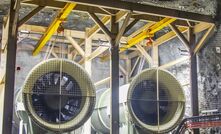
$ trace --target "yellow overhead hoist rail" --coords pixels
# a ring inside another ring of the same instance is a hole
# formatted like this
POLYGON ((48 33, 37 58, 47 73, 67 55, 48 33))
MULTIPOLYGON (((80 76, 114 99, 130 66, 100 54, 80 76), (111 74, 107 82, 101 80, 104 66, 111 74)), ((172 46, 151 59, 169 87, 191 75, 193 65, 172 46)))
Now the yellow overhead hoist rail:
POLYGON ((61 22, 65 21, 67 17, 75 7, 78 4, 74 3, 67 3, 63 9, 61 9, 57 15, 57 17, 55 18, 47 29, 46 31, 39 41, 34 50, 33 53, 34 56, 38 54, 48 41, 51 37, 58 29, 61 23, 61 22))
POLYGON ((167 26, 171 23, 175 21, 177 19, 173 18, 165 18, 160 21, 156 23, 151 26, 146 30, 143 31, 131 39, 129 40, 128 41, 126 45, 124 47, 120 48, 120 52, 122 52, 135 45, 146 38, 151 37, 149 38, 153 37, 156 32, 162 29, 167 26))

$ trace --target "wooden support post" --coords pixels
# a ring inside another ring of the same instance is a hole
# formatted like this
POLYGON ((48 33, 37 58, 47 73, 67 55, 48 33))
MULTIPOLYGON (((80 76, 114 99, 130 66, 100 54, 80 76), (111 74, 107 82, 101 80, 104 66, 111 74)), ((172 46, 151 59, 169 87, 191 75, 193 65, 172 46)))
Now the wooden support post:
POLYGON ((152 67, 159 67, 159 49, 157 45, 153 45, 152 50, 152 58, 153 60, 152 67))
POLYGON ((77 51, 80 55, 84 57, 85 53, 84 51, 76 41, 70 36, 65 36, 70 42, 72 45, 77 51))
MULTIPOLYGON (((88 31, 90 30, 86 29, 85 38, 85 53, 84 51, 85 55, 83 56, 87 57, 91 55, 92 51, 92 39, 88 37, 88 31)), ((85 70, 87 71, 90 76, 92 76, 92 60, 85 60, 84 65, 85 70)), ((91 118, 87 119, 89 120, 84 124, 84 133, 86 134, 90 134, 91 132, 91 118)), ((88 58, 83 58, 86 59, 88 58)))
MULTIPOLYGON (((194 54, 194 49, 196 45, 196 38, 192 27, 190 27, 189 30, 188 36, 190 44, 190 59, 191 69, 190 67, 191 75, 190 79, 191 83, 190 81, 191 87, 191 98, 192 108, 192 112, 193 116, 198 116, 199 114, 198 93, 198 83, 197 66, 197 55, 194 54)), ((194 134, 199 134, 199 129, 195 129, 194 132, 194 134)))
POLYGON ((131 60, 127 55, 126 64, 126 68, 127 74, 126 79, 126 83, 129 83, 130 76, 131 68, 131 60))
POLYGON ((17 25, 19 16, 20 1, 18 0, 11 0, 10 6, 9 17, 8 39, 7 44, 6 69, 5 83, 4 102, 3 117, 2 132, 0 133, 5 134, 12 134, 12 130, 14 105, 14 95, 15 75, 16 58, 17 40, 17 32, 18 28, 17 25))
POLYGON ((112 36, 111 39, 111 113, 110 134, 119 134, 119 44, 116 44, 116 34, 117 36, 119 24, 114 20, 116 20, 116 16, 111 16, 111 31, 115 36, 112 36))
POLYGON ((153 61, 151 57, 143 47, 139 44, 136 45, 137 48, 145 58, 150 65, 151 67, 153 62, 153 61))
POLYGON ((4 52, 8 43, 7 40, 8 42, 8 37, 9 23, 9 17, 7 16, 8 17, 3 17, 2 33, 2 35, 1 48, 1 52, 4 52))

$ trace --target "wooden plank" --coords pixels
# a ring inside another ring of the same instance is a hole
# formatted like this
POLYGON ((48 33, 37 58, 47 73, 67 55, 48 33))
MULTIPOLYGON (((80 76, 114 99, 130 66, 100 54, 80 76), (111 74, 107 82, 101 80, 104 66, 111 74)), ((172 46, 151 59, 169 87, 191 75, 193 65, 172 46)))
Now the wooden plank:
POLYGON ((197 43, 194 49, 194 52, 195 54, 201 49, 208 39, 214 32, 215 25, 213 24, 211 24, 211 26, 203 36, 200 40, 198 44, 197 43))
POLYGON ((170 27, 175 33, 180 40, 186 48, 188 51, 190 49, 190 45, 188 40, 186 38, 180 30, 179 32, 179 29, 173 24, 168 25, 170 26, 170 27))
MULTIPOLYGON (((87 37, 89 36, 88 35, 89 29, 86 29, 85 36, 85 53, 84 57, 89 57, 87 56, 91 55, 92 51, 92 39, 87 37)), ((84 67, 87 72, 91 78, 92 75, 92 63, 91 59, 90 61, 86 61, 85 59, 84 63, 84 67)), ((83 130, 84 128, 84 133, 88 134, 91 133, 91 118, 90 118, 84 123, 83 130)))
POLYGON ((70 42, 72 45, 77 51, 80 55, 84 57, 85 56, 85 52, 84 51, 78 44, 71 36, 65 36, 70 42))
POLYGON ((139 44, 136 45, 136 46, 140 52, 145 58, 150 65, 154 64, 153 63, 153 59, 152 58, 143 47, 139 44))
POLYGON ((126 76, 128 75, 127 71, 122 67, 124 66, 119 65, 119 68, 122 73, 126 76))
POLYGON ((152 47, 152 56, 153 62, 152 67, 158 67, 159 65, 159 47, 156 45, 152 47))
POLYGON ((105 84, 109 82, 110 82, 111 78, 112 77, 108 77, 106 78, 101 80, 95 83, 96 88, 97 87, 103 84, 105 84))
MULTIPOLYGON (((45 33, 45 32, 47 28, 47 27, 42 26, 30 25, 25 24, 20 27, 19 28, 20 32, 21 30, 26 31, 33 33, 41 34, 45 33)), ((64 31, 64 35, 66 36, 70 36, 74 38, 78 38, 83 39, 85 38, 85 31, 81 31, 73 30, 65 29, 64 31)), ((91 38, 94 40, 98 40, 107 41, 107 37, 103 34, 97 33, 91 38)), ((126 39, 127 41, 126 37, 122 37, 121 42, 122 43, 126 43, 126 39)), ((57 35, 56 31, 54 35, 57 35)))
POLYGON ((165 69, 173 66, 177 64, 181 63, 190 59, 190 57, 185 57, 187 56, 183 57, 182 57, 175 60, 167 63, 163 65, 162 65, 158 68, 162 69, 165 69))
MULTIPOLYGON (((100 28, 97 24, 95 25, 91 28, 90 29, 88 33, 88 34, 89 39, 91 37, 95 34, 100 30, 100 28)), ((110 21, 110 16, 104 16, 101 20, 101 22, 105 25, 109 23, 110 21)))
POLYGON ((2 35, 1 50, 3 50, 4 51, 7 45, 8 41, 8 35, 9 21, 8 17, 3 17, 3 23, 2 27, 3 25, 2 30, 2 35))
POLYGON ((128 12, 124 21, 116 37, 116 44, 119 44, 122 36, 123 36, 123 35, 128 24, 130 20, 130 18, 132 14, 131 12, 128 12))

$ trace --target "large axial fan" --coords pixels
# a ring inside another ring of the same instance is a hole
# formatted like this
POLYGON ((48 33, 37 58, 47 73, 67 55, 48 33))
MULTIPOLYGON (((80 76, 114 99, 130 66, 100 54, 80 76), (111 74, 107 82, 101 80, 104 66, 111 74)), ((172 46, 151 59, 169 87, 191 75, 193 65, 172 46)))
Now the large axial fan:
POLYGON ((64 132, 73 130, 83 125, 87 120, 90 116, 93 111, 94 106, 95 102, 95 89, 93 84, 87 73, 86 73, 82 67, 75 63, 67 60, 61 59, 52 59, 43 62, 38 65, 31 71, 26 80, 22 90, 23 97, 23 101, 26 111, 36 124, 48 130, 58 132, 64 132))
POLYGON ((138 127, 142 128, 143 132, 139 132, 142 133, 147 132, 154 133, 166 133, 170 131, 175 128, 182 119, 185 111, 185 98, 184 93, 181 86, 174 76, 168 72, 164 70, 158 69, 149 69, 144 71, 133 79, 129 88, 127 97, 128 109, 131 116, 138 127))
MULTIPOLYGON (((120 122, 126 124, 129 118, 134 124, 139 134, 162 133, 167 133, 174 129, 179 123, 182 119, 185 111, 185 98, 184 93, 180 84, 173 75, 168 72, 164 70, 158 69, 147 69, 139 74, 134 78, 130 84, 126 85, 120 87, 119 91, 120 101, 119 99, 120 111, 120 122)), ((92 126, 96 131, 104 133, 108 133, 110 130, 110 117, 107 111, 110 110, 110 89, 105 90, 97 90, 97 99, 96 103, 95 110, 92 116, 92 126)))

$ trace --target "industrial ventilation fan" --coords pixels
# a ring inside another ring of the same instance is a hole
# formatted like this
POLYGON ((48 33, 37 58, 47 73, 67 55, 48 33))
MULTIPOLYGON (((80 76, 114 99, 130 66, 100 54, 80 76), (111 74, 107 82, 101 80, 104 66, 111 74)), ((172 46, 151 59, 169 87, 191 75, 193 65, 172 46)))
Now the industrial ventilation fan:
MULTIPOLYGON (((131 122, 136 130, 135 132, 139 134, 162 133, 162 134, 167 133, 173 130, 179 123, 182 119, 185 111, 185 96, 181 86, 177 80, 169 72, 159 69, 149 69, 144 71, 135 77, 130 84, 120 87, 120 120, 121 124, 126 124, 128 121, 131 122)), ((110 89, 105 90, 101 90, 97 91, 97 100, 94 112, 92 116, 92 126, 95 130, 105 134, 110 132, 110 118, 108 110, 110 110, 110 89)))
POLYGON ((94 109, 95 103, 95 88, 89 76, 83 68, 79 65, 71 61, 63 59, 51 59, 41 63, 34 67, 27 77, 25 81, 24 85, 21 91, 20 96, 26 112, 33 122, 42 128, 51 132, 68 132, 76 129, 82 126, 88 119, 91 115, 94 109))

